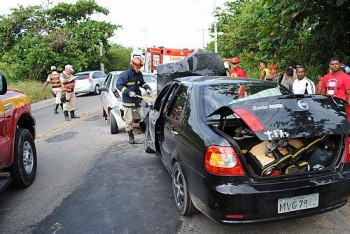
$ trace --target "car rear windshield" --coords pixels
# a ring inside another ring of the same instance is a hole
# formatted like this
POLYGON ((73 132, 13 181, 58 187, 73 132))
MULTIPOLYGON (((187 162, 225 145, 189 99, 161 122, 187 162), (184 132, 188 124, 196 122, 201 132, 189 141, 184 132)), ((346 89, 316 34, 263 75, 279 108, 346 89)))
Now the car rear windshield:
POLYGON ((89 73, 84 73, 82 74, 77 74, 73 75, 76 77, 76 80, 82 80, 90 78, 89 77, 89 73))
POLYGON ((205 117, 211 114, 219 108, 223 106, 230 106, 236 103, 244 101, 258 99, 262 98, 282 95, 287 94, 291 94, 291 92, 287 89, 282 86, 280 87, 276 83, 270 82, 272 83, 255 83, 233 84, 217 84, 203 87, 204 107, 205 117))

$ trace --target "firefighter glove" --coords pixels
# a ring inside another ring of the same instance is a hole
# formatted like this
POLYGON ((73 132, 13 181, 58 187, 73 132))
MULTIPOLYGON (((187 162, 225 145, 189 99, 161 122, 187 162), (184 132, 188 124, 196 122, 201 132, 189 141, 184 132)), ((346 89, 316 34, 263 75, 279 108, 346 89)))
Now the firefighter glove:
POLYGON ((129 94, 130 97, 136 97, 136 93, 132 91, 130 91, 129 94))

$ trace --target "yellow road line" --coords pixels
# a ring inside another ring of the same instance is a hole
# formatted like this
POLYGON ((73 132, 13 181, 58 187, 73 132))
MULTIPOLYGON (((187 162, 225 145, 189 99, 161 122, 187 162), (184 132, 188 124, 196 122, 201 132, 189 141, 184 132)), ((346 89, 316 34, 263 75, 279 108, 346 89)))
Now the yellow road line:
POLYGON ((79 121, 79 120, 83 120, 87 119, 90 115, 99 110, 100 110, 101 107, 97 107, 87 112, 83 112, 79 119, 77 119, 69 121, 65 121, 61 124, 40 134, 37 135, 35 141, 37 142, 42 140, 51 135, 52 135, 65 128, 73 125, 79 121))

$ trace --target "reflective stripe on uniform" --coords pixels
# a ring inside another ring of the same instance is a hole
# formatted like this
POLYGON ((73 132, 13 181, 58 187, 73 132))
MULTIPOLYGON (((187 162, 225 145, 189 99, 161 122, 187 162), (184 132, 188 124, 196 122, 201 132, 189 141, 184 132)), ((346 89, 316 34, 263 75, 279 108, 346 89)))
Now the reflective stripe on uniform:
POLYGON ((130 107, 135 106, 135 103, 123 103, 124 106, 130 107))
POLYGON ((123 92, 124 94, 124 91, 128 88, 124 87, 121 89, 122 94, 123 92))

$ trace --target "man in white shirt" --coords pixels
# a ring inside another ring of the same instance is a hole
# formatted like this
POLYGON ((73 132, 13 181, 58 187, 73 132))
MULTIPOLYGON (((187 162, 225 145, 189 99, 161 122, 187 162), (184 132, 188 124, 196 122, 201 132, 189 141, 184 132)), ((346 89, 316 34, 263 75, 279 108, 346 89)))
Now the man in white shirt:
POLYGON ((315 87, 314 82, 309 79, 305 76, 306 74, 306 68, 302 65, 297 65, 296 69, 297 79, 293 83, 293 93, 296 94, 315 94, 315 87))

